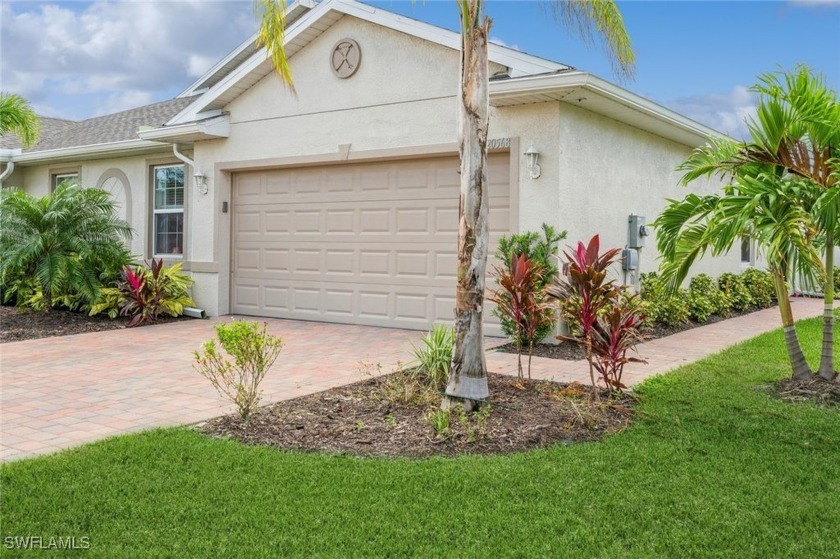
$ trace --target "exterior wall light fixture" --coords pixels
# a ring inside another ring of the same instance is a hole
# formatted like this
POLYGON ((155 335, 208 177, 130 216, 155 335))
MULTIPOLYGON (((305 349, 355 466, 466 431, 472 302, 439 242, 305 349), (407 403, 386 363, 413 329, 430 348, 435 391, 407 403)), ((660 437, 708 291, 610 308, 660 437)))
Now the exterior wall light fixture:
POLYGON ((206 195, 208 191, 207 177, 200 171, 196 171, 194 175, 195 184, 201 194, 206 195))
POLYGON ((536 179, 540 177, 541 173, 541 168, 538 162, 540 154, 532 144, 524 154, 526 158, 526 166, 529 172, 531 179, 536 179))

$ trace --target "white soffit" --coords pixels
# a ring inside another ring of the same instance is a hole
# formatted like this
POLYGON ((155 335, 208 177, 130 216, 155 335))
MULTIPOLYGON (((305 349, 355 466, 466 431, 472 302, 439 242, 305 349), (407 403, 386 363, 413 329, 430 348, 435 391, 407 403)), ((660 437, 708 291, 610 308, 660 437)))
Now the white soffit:
POLYGON ((707 143, 708 138, 725 136, 723 134, 607 81, 584 72, 574 71, 563 73, 494 81, 490 85, 491 106, 500 107, 554 101, 560 101, 575 105, 687 146, 696 147, 707 143))
POLYGON ((227 138, 230 133, 230 121, 228 115, 221 115, 216 117, 196 122, 158 128, 140 129, 139 136, 142 140, 162 141, 172 143, 191 143, 196 141, 223 138, 227 138))

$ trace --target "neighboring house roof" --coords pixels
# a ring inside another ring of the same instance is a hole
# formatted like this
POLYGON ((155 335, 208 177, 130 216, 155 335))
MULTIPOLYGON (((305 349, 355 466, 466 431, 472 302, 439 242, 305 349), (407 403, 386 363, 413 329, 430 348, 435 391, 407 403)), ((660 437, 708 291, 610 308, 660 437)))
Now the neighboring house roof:
MULTIPOLYGON (((79 121, 72 121, 49 118, 41 118, 42 133, 40 141, 34 147, 23 149, 23 153, 30 153, 135 140, 140 140, 138 133, 140 127, 160 127, 195 100, 194 96, 164 101, 116 113, 79 121)), ((2 148, 11 149, 22 147, 16 137, 5 134, 2 138, 2 148)))
MULTIPOLYGON (((77 124, 77 121, 46 117, 39 117, 41 137, 46 138, 56 136, 60 134, 68 127, 77 124)), ((22 145, 18 137, 12 134, 0 135, 0 149, 21 149, 22 145)))

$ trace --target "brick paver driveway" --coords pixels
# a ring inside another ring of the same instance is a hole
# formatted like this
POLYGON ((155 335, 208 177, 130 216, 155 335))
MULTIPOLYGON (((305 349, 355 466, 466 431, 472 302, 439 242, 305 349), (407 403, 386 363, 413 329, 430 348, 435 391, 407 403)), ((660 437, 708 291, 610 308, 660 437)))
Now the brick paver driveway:
MULTIPOLYGON (((47 453, 97 439, 151 427, 191 423, 232 412, 234 408, 219 397, 207 381, 192 369, 192 351, 214 336, 213 325, 224 319, 195 320, 138 328, 0 344, 0 371, 3 375, 0 402, 0 459, 5 460, 47 453)), ((263 383, 265 403, 312 393, 362 379, 361 368, 373 369, 378 362, 383 373, 391 372, 399 361, 409 361, 411 346, 421 338, 421 332, 358 326, 266 319, 270 331, 283 337, 286 347, 263 383)), ((649 364, 631 366, 626 370, 625 380, 630 386, 650 376, 693 361, 779 326, 778 310, 774 308, 684 332, 640 345, 639 352, 649 364)), ((589 383, 586 362, 533 358, 533 377, 589 383)), ((516 355, 490 351, 487 355, 488 371, 516 375, 516 355)), ((822 314, 822 301, 797 299, 793 301, 795 317, 802 318, 822 314)), ((487 346, 498 345, 502 340, 489 338, 487 346)))
MULTIPOLYGON (((192 352, 214 336, 213 324, 230 319, 226 317, 207 320, 191 320, 145 327, 0 344, 0 367, 2 371, 2 395, 0 399, 0 460, 45 453, 114 435, 151 427, 191 423, 231 412, 235 409, 220 398, 206 379, 192 369, 192 352)), ((398 362, 410 360, 411 345, 418 342, 423 333, 403 330, 285 320, 264 319, 268 324, 269 331, 282 337, 286 346, 263 384, 265 402, 277 401, 315 392, 361 379, 360 367, 363 362, 379 363, 384 373, 390 372, 398 362)))

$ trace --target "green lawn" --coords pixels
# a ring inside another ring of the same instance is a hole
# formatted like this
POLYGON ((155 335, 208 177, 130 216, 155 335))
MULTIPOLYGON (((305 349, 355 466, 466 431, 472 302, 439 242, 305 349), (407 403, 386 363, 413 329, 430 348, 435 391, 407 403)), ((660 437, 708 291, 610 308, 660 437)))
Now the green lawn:
MULTIPOLYGON (((804 557, 840 557, 840 411, 778 402, 766 396, 759 386, 787 374, 781 335, 777 331, 642 385, 639 419, 633 427, 602 442, 554 448, 506 457, 397 461, 287 453, 225 441, 212 441, 185 429, 158 430, 109 440, 52 456, 2 466, 2 537, 26 535, 90 537, 90 550, 64 553, 73 557, 224 557, 351 556, 486 557, 509 556, 582 557, 804 557)), ((818 348, 819 321, 810 319, 797 325, 807 347, 818 348)), ((24 555, 0 547, 0 556, 24 555)))

